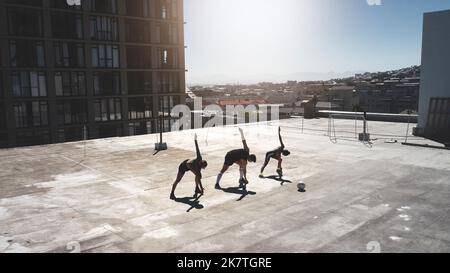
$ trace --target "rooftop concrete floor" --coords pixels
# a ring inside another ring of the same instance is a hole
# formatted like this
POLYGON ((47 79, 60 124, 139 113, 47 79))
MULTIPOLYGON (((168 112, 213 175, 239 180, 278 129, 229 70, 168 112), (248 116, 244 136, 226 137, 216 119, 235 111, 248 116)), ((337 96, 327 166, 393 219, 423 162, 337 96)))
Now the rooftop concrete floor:
MULTIPOLYGON (((306 131, 300 132, 301 119, 280 121, 286 146, 293 153, 284 160, 284 174, 293 183, 257 178, 265 152, 278 146, 276 123, 243 125, 251 150, 258 155, 258 163, 249 165, 248 196, 237 188, 239 171, 235 165, 223 177, 222 186, 229 189, 225 192, 214 190, 214 182, 228 150, 242 147, 237 127, 225 127, 165 134, 170 150, 153 155, 156 135, 108 139, 4 150, 0 150, 0 252, 311 252, 369 252, 378 249, 382 252, 450 252, 450 151, 405 146, 387 140, 394 137, 403 142, 407 124, 396 123, 370 122, 369 128, 375 139, 371 146, 354 140, 354 120, 335 120, 337 143, 326 136, 327 118, 305 121, 306 131), (195 157, 193 133, 198 132, 200 148, 209 165, 204 174, 205 195, 196 202, 190 198, 194 190, 193 174, 187 174, 177 190, 178 203, 169 199, 170 189, 180 161, 195 157), (297 192, 297 184, 300 180, 306 183, 307 192, 297 192)), ((273 160, 266 170, 266 175, 275 174, 276 164, 273 160)), ((409 138, 411 142, 427 142, 418 138, 409 138)))

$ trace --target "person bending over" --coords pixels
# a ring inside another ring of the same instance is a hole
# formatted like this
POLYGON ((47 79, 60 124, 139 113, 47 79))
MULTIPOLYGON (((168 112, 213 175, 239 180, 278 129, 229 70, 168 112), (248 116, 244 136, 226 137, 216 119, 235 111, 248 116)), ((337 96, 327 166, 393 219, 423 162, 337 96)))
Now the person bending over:
POLYGON ((228 152, 225 157, 225 161, 222 169, 217 177, 215 188, 221 190, 220 181, 223 175, 233 164, 237 164, 240 169, 240 187, 242 187, 246 184, 249 184, 246 176, 247 170, 247 166, 248 162, 256 162, 256 157, 254 154, 250 154, 250 151, 243 133, 243 131, 240 127, 239 129, 244 148, 240 149, 233 150, 228 152))
POLYGON ((196 185, 194 198, 199 194, 204 195, 204 189, 201 182, 202 177, 201 170, 207 168, 207 161, 203 160, 200 152, 197 140, 197 136, 195 133, 195 144, 197 157, 193 160, 186 160, 182 162, 179 166, 177 177, 173 185, 172 190, 170 195, 170 199, 175 200, 176 198, 175 194, 175 190, 178 184, 182 179, 186 172, 191 171, 195 176, 195 181, 196 185))
POLYGON ((289 156, 290 152, 289 151, 285 149, 285 146, 282 140, 281 133, 281 127, 278 128, 279 139, 281 146, 273 150, 266 153, 266 155, 264 163, 261 169, 261 173, 259 177, 264 179, 264 173, 263 175, 264 170, 272 158, 278 161, 278 165, 277 172, 280 178, 283 176, 282 165, 282 156, 289 156))

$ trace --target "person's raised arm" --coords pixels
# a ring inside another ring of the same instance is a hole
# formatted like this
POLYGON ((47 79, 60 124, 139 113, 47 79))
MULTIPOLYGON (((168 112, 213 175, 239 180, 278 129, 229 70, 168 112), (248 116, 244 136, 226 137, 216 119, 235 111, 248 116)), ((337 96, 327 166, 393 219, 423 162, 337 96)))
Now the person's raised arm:
POLYGON ((197 134, 195 134, 195 143, 196 149, 197 159, 199 160, 203 159, 202 158, 198 144, 197 138, 197 134))
POLYGON ((279 125, 278 135, 279 133, 279 140, 282 148, 284 149, 285 146, 282 139, 281 132, 281 128, 279 125))
POLYGON ((241 135, 242 143, 243 141, 244 150, 249 151, 249 148, 246 141, 242 128, 239 128, 239 130, 241 135))

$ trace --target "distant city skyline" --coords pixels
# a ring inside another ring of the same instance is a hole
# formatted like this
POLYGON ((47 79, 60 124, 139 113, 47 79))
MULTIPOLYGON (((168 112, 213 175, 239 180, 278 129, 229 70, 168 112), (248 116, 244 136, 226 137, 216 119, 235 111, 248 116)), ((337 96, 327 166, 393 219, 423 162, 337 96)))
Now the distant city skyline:
POLYGON ((423 13, 427 12, 450 9, 450 1, 438 0, 382 0, 380 5, 369 5, 368 0, 226 0, 186 0, 185 5, 185 25, 187 84, 253 83, 263 81, 282 82, 288 80, 324 80, 334 78, 351 76, 356 73, 392 70, 421 64, 421 54, 423 13))

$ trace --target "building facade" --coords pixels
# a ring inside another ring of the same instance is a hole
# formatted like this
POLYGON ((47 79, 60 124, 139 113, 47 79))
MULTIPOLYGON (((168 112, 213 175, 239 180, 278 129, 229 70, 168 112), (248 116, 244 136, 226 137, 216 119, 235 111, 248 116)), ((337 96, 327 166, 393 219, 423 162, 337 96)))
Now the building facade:
POLYGON ((146 134, 158 131, 161 117, 164 131, 168 131, 174 121, 170 116, 171 108, 185 99, 184 25, 182 0, 0 0, 0 148, 44 144, 100 138, 146 134))
POLYGON ((418 126, 415 130, 415 134, 427 137, 450 146, 450 79, 449 75, 450 65, 450 37, 449 33, 450 25, 450 10, 437 12, 427 13, 424 16, 423 42, 422 49, 422 66, 421 81, 419 101, 419 117, 418 126))
POLYGON ((360 110, 377 113, 387 113, 398 114, 411 112, 412 113, 417 112, 418 107, 419 87, 420 83, 414 80, 410 81, 408 79, 404 79, 402 83, 400 80, 390 80, 379 83, 361 86, 357 86, 357 94, 359 98, 359 104, 360 110))

